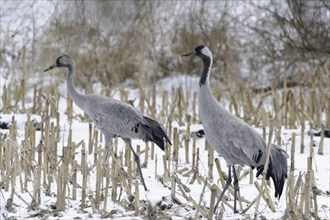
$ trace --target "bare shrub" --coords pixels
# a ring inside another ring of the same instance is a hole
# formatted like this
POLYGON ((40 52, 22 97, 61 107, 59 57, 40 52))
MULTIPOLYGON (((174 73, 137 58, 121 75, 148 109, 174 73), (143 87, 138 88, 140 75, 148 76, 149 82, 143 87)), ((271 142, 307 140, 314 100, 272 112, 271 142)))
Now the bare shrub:
MULTIPOLYGON (((330 25, 329 20, 330 16, 330 12, 327 1, 284 1, 275 2, 252 2, 253 8, 250 16, 253 17, 257 13, 259 16, 256 22, 246 24, 252 31, 255 40, 253 44, 259 55, 250 58, 250 62, 255 70, 253 72, 258 73, 265 72, 260 76, 269 75, 270 82, 272 82, 278 87, 283 86, 283 73, 287 72, 288 82, 293 86, 297 84, 297 74, 300 69, 303 73, 303 80, 306 81, 314 71, 316 66, 329 65, 328 61, 330 50, 330 37, 329 33, 330 25)), ((257 74, 254 78, 258 78, 257 74)))
MULTIPOLYGON (((120 1, 75 1, 51 2, 52 8, 48 11, 51 16, 42 25, 38 25, 40 18, 37 14, 37 8, 44 5, 43 1, 32 2, 30 6, 22 3, 14 4, 1 11, 2 24, 5 17, 14 18, 18 30, 11 28, 16 25, 1 25, 1 51, 0 63, 6 73, 33 74, 40 72, 62 54, 68 54, 76 60, 78 71, 76 81, 77 85, 90 91, 93 83, 100 82, 107 87, 111 87, 129 78, 138 79, 147 85, 163 77, 180 73, 200 73, 195 62, 181 62, 180 55, 200 44, 204 44, 212 50, 214 58, 214 68, 212 78, 222 81, 233 88, 253 85, 269 86, 273 82, 278 85, 282 84, 284 70, 294 83, 298 68, 298 61, 304 72, 311 72, 312 67, 324 63, 329 57, 329 3, 325 1, 285 1, 275 2, 255 1, 249 2, 207 1, 125 1, 125 5, 120 1), (23 12, 24 16, 9 16, 23 12)), ((4 6, 11 5, 5 1, 4 6)))
POLYGON ((76 59, 77 66, 79 69, 79 76, 77 83, 86 88, 92 85, 92 83, 98 81, 107 86, 111 86, 128 78, 135 78, 136 74, 149 80, 148 72, 145 72, 144 65, 149 63, 143 61, 148 58, 148 53, 153 50, 153 26, 149 24, 152 20, 154 2, 137 2, 131 1, 126 4, 121 4, 117 1, 74 1, 63 3, 67 6, 58 9, 58 13, 54 13, 51 23, 47 32, 45 43, 49 45, 41 54, 42 57, 50 53, 57 56, 51 58, 54 59, 62 53, 67 53, 76 59))

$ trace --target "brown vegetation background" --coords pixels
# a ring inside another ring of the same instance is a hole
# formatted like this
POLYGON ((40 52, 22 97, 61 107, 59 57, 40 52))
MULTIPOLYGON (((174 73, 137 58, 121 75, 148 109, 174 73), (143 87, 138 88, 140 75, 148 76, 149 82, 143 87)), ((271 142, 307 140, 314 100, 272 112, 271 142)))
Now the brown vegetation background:
MULTIPOLYGON (((88 92, 92 91, 92 84, 98 82, 107 87, 112 87, 129 78, 140 79, 145 86, 156 80, 170 75, 185 74, 199 74, 197 66, 194 62, 182 62, 180 54, 191 50, 200 43, 206 45, 212 50, 214 57, 214 73, 212 77, 234 87, 266 88, 272 86, 281 87, 283 75, 285 71, 292 84, 296 85, 297 66, 301 65, 304 77, 308 77, 317 66, 329 65, 330 43, 330 5, 327 1, 240 1, 133 1, 72 1, 39 2, 1 1, 1 52, 0 62, 2 75, 16 75, 10 78, 14 84, 22 78, 33 77, 41 73, 43 69, 52 64, 59 55, 66 54, 72 56, 76 61, 79 77, 76 78, 77 85, 88 92)), ((51 76, 60 79, 66 76, 56 74, 51 76)))

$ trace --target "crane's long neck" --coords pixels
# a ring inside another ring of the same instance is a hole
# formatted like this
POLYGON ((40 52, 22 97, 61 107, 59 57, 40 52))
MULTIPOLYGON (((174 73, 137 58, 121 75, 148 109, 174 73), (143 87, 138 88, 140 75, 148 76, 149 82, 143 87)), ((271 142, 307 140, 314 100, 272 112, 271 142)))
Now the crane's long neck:
POLYGON ((214 97, 213 96, 210 87, 209 80, 209 76, 211 71, 212 65, 212 57, 204 57, 202 58, 204 67, 203 68, 202 74, 200 78, 199 84, 200 88, 200 92, 204 94, 205 95, 214 97))
POLYGON ((200 80, 199 84, 200 86, 201 87, 207 85, 205 86, 209 86, 209 77, 212 65, 212 57, 205 57, 201 60, 203 60, 203 64, 204 64, 203 70, 200 80))
POLYGON ((82 94, 77 91, 74 85, 73 78, 74 78, 75 66, 74 64, 68 66, 67 86, 68 91, 75 104, 80 108, 84 110, 86 97, 82 94))
POLYGON ((202 120, 208 117, 212 117, 214 115, 213 112, 216 108, 217 109, 216 111, 222 112, 226 112, 226 111, 223 107, 219 105, 219 103, 213 95, 210 87, 209 78, 212 66, 212 56, 208 56, 202 58, 204 66, 203 69, 199 84, 199 90, 198 94, 199 106, 202 118, 202 120))

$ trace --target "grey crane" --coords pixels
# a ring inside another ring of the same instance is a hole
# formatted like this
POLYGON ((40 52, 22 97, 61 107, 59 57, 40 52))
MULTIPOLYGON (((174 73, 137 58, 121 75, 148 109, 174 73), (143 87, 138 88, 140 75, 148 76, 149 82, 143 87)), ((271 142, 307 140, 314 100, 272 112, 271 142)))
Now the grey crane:
POLYGON ((147 189, 141 169, 139 157, 134 150, 131 144, 131 139, 141 139, 145 141, 153 141, 160 149, 164 150, 165 147, 164 142, 166 141, 171 144, 169 137, 167 136, 165 128, 155 120, 148 117, 144 116, 136 109, 133 106, 108 97, 92 94, 82 94, 77 91, 74 85, 73 80, 76 68, 74 60, 70 56, 64 55, 57 58, 56 63, 43 71, 45 72, 55 68, 63 67, 68 69, 67 82, 67 88, 70 95, 76 105, 87 113, 95 125, 103 134, 105 138, 105 145, 108 149, 111 137, 112 138, 120 137, 130 148, 134 156, 144 189, 147 191, 147 189))
MULTIPOLYGON (((234 183, 233 181, 234 191, 234 212, 237 213, 236 205, 237 193, 239 189, 238 180, 235 169, 235 165, 247 165, 257 169, 257 177, 262 173, 266 159, 267 146, 261 136, 252 128, 242 120, 233 115, 220 105, 220 104, 214 97, 211 90, 209 82, 209 77, 211 70, 213 59, 211 51, 205 46, 202 45, 195 48, 192 52, 182 55, 183 56, 198 56, 203 62, 204 67, 199 81, 198 100, 202 123, 205 133, 207 139, 210 144, 220 156, 224 158, 228 167, 228 176, 223 190, 215 206, 214 211, 215 211, 225 192, 231 183, 231 168, 233 169, 234 183)), ((270 153, 270 158, 269 165, 267 170, 266 179, 272 178, 275 188, 275 197, 280 198, 282 193, 285 181, 287 177, 287 156, 286 152, 273 144, 270 153)))

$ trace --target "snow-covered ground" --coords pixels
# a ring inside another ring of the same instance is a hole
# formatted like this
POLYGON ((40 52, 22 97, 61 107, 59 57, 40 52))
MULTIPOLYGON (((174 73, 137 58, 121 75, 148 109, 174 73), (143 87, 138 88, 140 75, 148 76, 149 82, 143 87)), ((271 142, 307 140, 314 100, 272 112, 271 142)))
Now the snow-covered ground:
MULTIPOLYGON (((46 217, 50 219, 70 219, 77 218, 81 219, 98 218, 109 216, 120 219, 148 218, 148 212, 141 213, 141 217, 134 217, 134 210, 127 210, 118 202, 111 202, 111 189, 108 194, 106 211, 103 207, 104 199, 98 211, 93 211, 91 198, 95 198, 97 168, 93 168, 89 173, 87 181, 87 192, 86 207, 81 209, 81 199, 82 173, 78 171, 77 180, 78 184, 76 201, 72 199, 72 184, 69 180, 67 184, 66 206, 64 211, 58 213, 53 209, 57 199, 57 189, 56 184, 52 184, 50 196, 45 195, 45 189, 41 189, 41 204, 36 207, 29 207, 32 201, 31 193, 33 188, 32 182, 28 183, 27 190, 20 190, 20 178, 16 178, 16 186, 13 190, 17 193, 13 197, 13 210, 9 212, 6 206, 12 192, 11 186, 7 192, 1 186, 0 205, 1 218, 23 218, 46 217)), ((157 169, 155 160, 151 160, 150 153, 147 167, 142 170, 149 191, 145 192, 140 183, 139 188, 140 201, 149 201, 151 205, 157 211, 159 219, 170 215, 173 219, 194 218, 196 210, 188 207, 193 207, 192 202, 187 201, 176 186, 176 196, 185 204, 179 205, 173 202, 171 198, 171 183, 164 174, 163 158, 164 152, 155 147, 155 155, 157 155, 157 169), (160 212, 160 203, 165 205, 166 209, 160 212)), ((321 137, 314 137, 312 167, 315 177, 315 185, 320 192, 317 197, 318 215, 321 219, 330 219, 329 184, 330 177, 329 160, 330 138, 324 138, 324 154, 320 156, 317 152, 321 137)), ((203 191, 204 183, 196 180, 191 184, 194 172, 183 176, 184 172, 177 172, 183 168, 192 169, 192 153, 193 138, 189 137, 189 162, 186 163, 184 142, 187 124, 180 125, 174 120, 171 127, 178 128, 180 145, 179 150, 177 171, 175 167, 175 163, 171 161, 169 176, 176 175, 187 188, 186 192, 198 205, 203 191)), ((59 103, 60 123, 60 137, 58 141, 58 156, 62 156, 62 147, 66 145, 68 140, 69 128, 72 127, 72 140, 76 143, 82 141, 89 143, 89 123, 74 119, 70 123, 65 113, 67 100, 62 96, 59 103)), ((292 133, 296 133, 295 166, 295 179, 301 171, 304 175, 307 171, 307 160, 310 150, 310 137, 307 133, 310 129, 307 122, 303 142, 305 149, 304 154, 300 154, 301 136, 301 128, 291 129, 281 129, 282 147, 289 155, 288 164, 290 164, 291 141, 292 133)), ((180 76, 164 79, 157 84, 157 110, 159 114, 162 98, 162 91, 166 90, 170 94, 173 88, 180 86, 185 90, 196 91, 198 78, 186 76, 180 76)), ((272 182, 269 187, 272 198, 275 204, 276 212, 271 211, 263 199, 261 199, 258 213, 259 217, 264 216, 268 219, 281 219, 287 207, 287 183, 280 201, 274 199, 274 190, 272 182)), ((10 146, 16 146, 15 152, 20 152, 21 143, 25 136, 25 127, 27 119, 27 114, 0 114, 0 122, 11 122, 13 115, 17 123, 17 145, 13 144, 10 146)), ((205 137, 196 139, 196 146, 199 150, 198 175, 203 178, 208 177, 208 152, 205 148, 205 137)), ((259 194, 256 187, 249 183, 249 174, 240 181, 240 195, 250 202, 259 194)), ((224 205, 224 219, 234 219, 253 218, 255 210, 255 204, 244 214, 234 214, 231 209, 224 205)), ((138 89, 126 88, 129 100, 134 100, 134 105, 138 108, 140 95, 138 89)), ((206 186, 201 202, 201 206, 208 208, 210 203, 211 190, 206 186)), ((208 182, 212 185, 214 183, 222 189, 217 169, 213 166, 213 183, 209 178, 208 182)), ((190 126, 191 134, 203 128, 201 124, 195 123, 190 126)), ((75 150, 75 159, 79 164, 81 160, 81 146, 75 150)), ((118 154, 126 149, 124 143, 118 138, 118 154)), ((142 150, 145 149, 146 144, 140 140, 133 140, 133 146, 140 145, 142 150)), ((227 171, 226 162, 215 153, 215 157, 219 158, 223 171, 227 171)), ((87 157, 89 166, 94 165, 94 155, 92 154, 87 157)), ((40 122, 42 118, 38 115, 31 115, 31 119, 40 122)), ((84 114, 78 107, 74 105, 74 114, 84 114)), ((114 98, 119 98, 119 90, 113 90, 114 98)), ((0 129, 2 135, 8 134, 10 130, 0 129)), ((121 200, 127 200, 127 195, 123 190, 121 200)), ((66 94, 63 83, 60 87, 61 93, 66 94)), ((40 131, 37 131, 36 144, 40 139, 40 131)), ((1 175, 0 183, 4 182, 6 176, 1 175)), ((232 196, 229 196, 229 204, 233 205, 232 196)), ((144 154, 141 154, 141 163, 144 163, 144 154)), ((256 128, 257 132, 262 134, 262 129, 256 128)), ((250 168, 244 167, 242 173, 250 168)), ((131 192, 135 192, 133 183, 131 192)), ((249 204, 243 203, 243 209, 249 204)), ((70 179, 73 171, 69 171, 70 179)), ((167 123, 165 116, 163 123, 167 123)), ((55 117, 50 120, 55 122, 55 117)), ((32 175, 31 179, 37 178, 32 175)), ((105 144, 100 141, 100 145, 105 144)), ((261 179, 257 180, 261 184, 261 179)))

